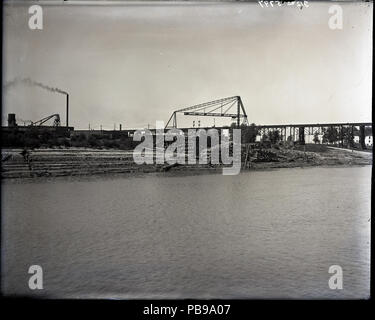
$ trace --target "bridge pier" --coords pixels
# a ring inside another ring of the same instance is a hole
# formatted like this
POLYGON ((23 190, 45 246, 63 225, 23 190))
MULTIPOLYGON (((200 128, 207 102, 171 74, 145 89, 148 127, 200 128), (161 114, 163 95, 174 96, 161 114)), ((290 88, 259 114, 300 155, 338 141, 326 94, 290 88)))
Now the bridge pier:
POLYGON ((352 124, 351 128, 350 137, 349 145, 352 149, 354 146, 354 127, 352 124))
POLYGON ((343 142, 344 138, 343 131, 343 126, 339 126, 339 143, 340 147, 344 147, 344 140, 343 142))
POLYGON ((305 127, 299 127, 298 132, 299 130, 299 142, 301 145, 305 145, 305 127))
POLYGON ((365 127, 364 125, 360 125, 360 131, 359 135, 360 133, 359 139, 360 137, 360 144, 362 149, 366 149, 365 140, 365 127))

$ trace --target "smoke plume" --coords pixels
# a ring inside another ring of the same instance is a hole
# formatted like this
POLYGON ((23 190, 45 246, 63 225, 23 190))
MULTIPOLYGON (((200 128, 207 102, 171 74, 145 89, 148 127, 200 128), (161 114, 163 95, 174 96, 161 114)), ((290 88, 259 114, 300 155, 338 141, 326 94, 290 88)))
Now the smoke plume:
POLYGON ((28 86, 36 86, 44 89, 51 92, 59 93, 67 95, 69 94, 65 91, 58 88, 49 86, 39 82, 33 80, 29 78, 15 78, 15 79, 8 82, 4 84, 4 88, 6 89, 10 88, 19 84, 24 84, 28 86))

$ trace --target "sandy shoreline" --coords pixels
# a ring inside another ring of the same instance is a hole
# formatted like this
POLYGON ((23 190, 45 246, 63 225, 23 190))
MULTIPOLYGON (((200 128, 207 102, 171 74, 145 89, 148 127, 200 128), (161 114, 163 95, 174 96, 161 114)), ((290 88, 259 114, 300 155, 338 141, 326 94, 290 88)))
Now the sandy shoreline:
MULTIPOLYGON (((164 173, 165 165, 138 165, 134 163, 132 150, 105 150, 82 148, 71 148, 69 149, 37 149, 30 152, 29 162, 21 155, 22 149, 2 149, 2 156, 2 166, 1 175, 3 179, 10 180, 18 179, 23 180, 55 179, 59 177, 88 176, 134 176, 138 177, 150 175, 173 176, 207 174, 222 174, 223 165, 206 165, 202 164, 190 165, 179 165, 164 173)), ((372 165, 372 152, 360 152, 330 148, 326 148, 325 152, 305 152, 297 150, 283 149, 270 149, 276 155, 277 159, 273 161, 258 161, 253 158, 248 167, 240 171, 268 170, 286 168, 331 167, 344 167, 372 165)))

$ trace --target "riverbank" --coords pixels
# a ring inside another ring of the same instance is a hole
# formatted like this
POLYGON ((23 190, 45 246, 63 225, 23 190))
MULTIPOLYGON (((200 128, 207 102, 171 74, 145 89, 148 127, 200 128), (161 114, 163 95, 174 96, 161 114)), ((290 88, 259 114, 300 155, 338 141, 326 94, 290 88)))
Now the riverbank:
MULTIPOLYGON (((1 177, 7 179, 16 179, 46 177, 75 176, 85 176, 109 174, 118 174, 139 175, 155 173, 159 173, 167 175, 184 174, 216 173, 222 171, 223 165, 198 164, 192 165, 181 165, 169 168, 165 165, 150 164, 138 165, 133 161, 133 152, 128 150, 77 148, 61 148, 57 149, 36 149, 31 151, 26 159, 21 149, 2 149, 2 164, 1 177)), ((291 148, 286 148, 278 146, 250 152, 244 169, 244 159, 242 159, 243 170, 261 170, 277 168, 287 168, 321 166, 359 166, 372 164, 372 153, 352 151, 321 146, 308 145, 291 148)))

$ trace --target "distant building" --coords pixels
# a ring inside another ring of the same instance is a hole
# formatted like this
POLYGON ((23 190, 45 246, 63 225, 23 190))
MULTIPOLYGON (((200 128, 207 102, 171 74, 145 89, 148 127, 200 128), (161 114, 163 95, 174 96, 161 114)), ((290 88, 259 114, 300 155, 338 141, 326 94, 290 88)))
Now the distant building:
MULTIPOLYGON (((373 137, 371 136, 366 136, 365 139, 365 144, 367 147, 371 146, 372 148, 373 144, 373 137)), ((360 139, 359 135, 355 135, 353 141, 354 139, 354 143, 360 143, 360 139)))
POLYGON ((365 139, 365 145, 367 146, 371 146, 372 148, 373 144, 373 137, 371 136, 366 136, 365 139))

